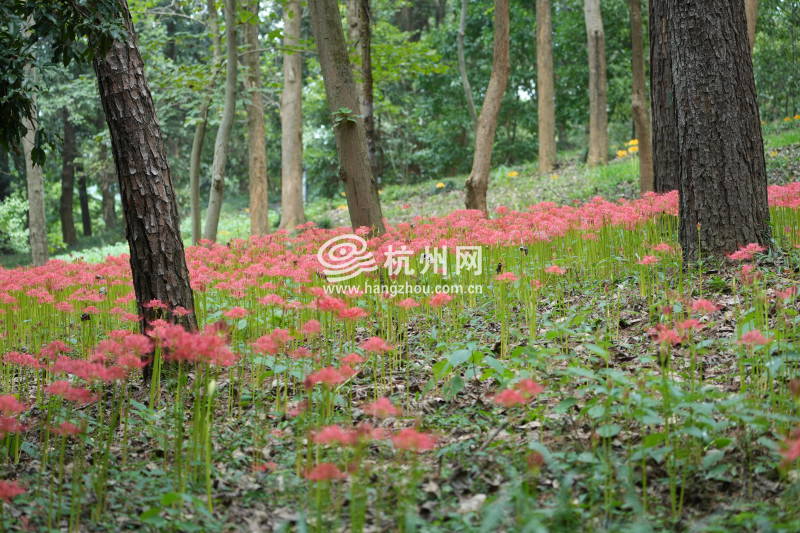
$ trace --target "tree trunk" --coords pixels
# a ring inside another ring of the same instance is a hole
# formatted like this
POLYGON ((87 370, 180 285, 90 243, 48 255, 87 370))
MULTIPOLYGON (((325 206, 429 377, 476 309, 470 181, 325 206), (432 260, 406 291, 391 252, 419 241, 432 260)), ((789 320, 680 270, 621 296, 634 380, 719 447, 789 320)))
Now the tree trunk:
POLYGON ((377 131, 374 118, 374 97, 371 50, 371 17, 370 0, 347 0, 347 15, 350 40, 354 44, 359 58, 359 63, 355 66, 360 75, 355 77, 361 115, 363 117, 371 169, 375 177, 379 175, 378 147, 377 131))
POLYGON ((181 306, 191 312, 185 317, 173 316, 167 317, 191 329, 197 329, 193 299, 179 226, 179 215, 163 141, 151 95, 144 74, 144 66, 136 44, 136 38, 126 0, 119 0, 126 35, 123 41, 115 40, 103 58, 95 58, 94 67, 97 75, 100 96, 111 136, 112 147, 122 199, 133 281, 139 313, 142 317, 141 330, 146 333, 154 319, 165 318, 159 309, 145 307, 152 299, 159 299, 171 308, 181 306))
POLYGON ((83 170, 82 166, 78 165, 76 169, 78 172, 78 183, 79 201, 81 213, 82 229, 83 236, 92 236, 91 217, 89 206, 89 199, 87 187, 86 173, 83 170))
POLYGON ((662 193, 680 189, 679 176, 677 172, 679 155, 676 141, 678 133, 677 128, 677 112, 673 87, 672 61, 669 53, 668 16, 668 4, 663 0, 650 0, 650 60, 651 82, 653 162, 655 192, 662 193))
POLYGON ((245 27, 245 38, 247 46, 246 58, 247 72, 245 87, 249 94, 249 104, 247 108, 248 120, 248 154, 250 230, 251 235, 264 235, 269 232, 267 158, 265 142, 265 130, 264 109, 261 78, 261 55, 259 41, 258 14, 259 0, 250 0, 248 7, 251 13, 252 19, 245 27))
POLYGON ((285 6, 284 19, 283 86, 280 111, 281 125, 281 207, 280 228, 290 230, 305 222, 302 185, 303 164, 302 113, 302 56, 296 51, 299 45, 301 20, 300 0, 289 0, 285 6))
POLYGON ((63 242, 70 246, 74 245, 77 241, 76 231, 73 214, 75 161, 76 154, 75 139, 75 128, 70 119, 67 108, 62 108, 61 112, 63 125, 62 165, 61 180, 61 189, 59 211, 63 242))
POLYGON ((751 54, 755 43, 757 25, 758 13, 758 0, 745 0, 746 15, 747 23, 747 30, 751 54))
POLYGON ((705 0, 689 2, 669 2, 668 15, 669 50, 674 72, 681 74, 673 79, 678 123, 679 166, 676 170, 680 177, 680 240, 685 260, 690 261, 709 255, 718 256, 729 253, 748 243, 770 246, 770 232, 764 152, 745 14, 744 3, 726 0, 705 0))
MULTIPOLYGON (((34 266, 44 265, 48 258, 48 250, 44 198, 43 170, 39 164, 34 164, 32 154, 35 145, 35 141, 38 124, 36 117, 36 108, 34 102, 32 116, 25 120, 26 133, 22 140, 25 163, 29 213, 28 222, 32 261, 34 266)), ((28 73, 33 72, 33 68, 28 68, 28 73)))
POLYGON ((641 0, 629 0, 632 49, 632 112, 635 125, 636 138, 639 140, 640 192, 645 193, 654 190, 652 140, 650 116, 646 94, 644 54, 642 27, 641 0))
POLYGON ((101 201, 101 208, 104 224, 106 229, 116 228, 118 224, 115 207, 115 203, 114 180, 116 179, 113 168, 107 160, 107 150, 105 144, 102 144, 100 148, 101 167, 99 181, 100 181, 101 201))
POLYGON ((225 97, 222 119, 216 135, 212 165, 212 173, 208 207, 203 235, 204 239, 216 241, 218 226, 224 191, 224 176, 229 140, 235 113, 237 71, 236 0, 225 0, 226 44, 226 59, 227 63, 226 72, 225 97))
POLYGON ((476 209, 488 214, 486 197, 487 193, 493 146, 498 117, 507 84, 510 69, 509 50, 509 0, 494 0, 494 38, 492 71, 483 104, 477 124, 475 139, 475 148, 471 172, 466 184, 466 209, 476 209))
POLYGON ((462 0, 459 23, 459 28, 457 36, 457 50, 459 71, 465 96, 468 111, 472 120, 473 128, 476 127, 478 118, 471 87, 468 77, 466 66, 464 43, 467 17, 467 4, 468 0, 462 0))
POLYGON ((605 38, 600 4, 600 0, 585 0, 585 19, 588 43, 589 85, 589 101, 590 105, 589 122, 589 148, 587 162, 589 167, 607 164, 608 154, 607 81, 605 50, 605 38))
POLYGON ((325 87, 328 106, 332 114, 336 142, 340 165, 340 176, 344 183, 352 228, 365 227, 382 234, 384 228, 376 183, 369 164, 368 147, 363 120, 358 113, 359 105, 336 0, 309 0, 312 29, 316 43, 325 87))
POLYGON ((557 161, 557 155, 555 125, 555 90, 552 43, 552 17, 550 0, 537 0, 536 5, 537 39, 537 87, 539 154, 539 169, 541 173, 551 172, 555 168, 557 161))

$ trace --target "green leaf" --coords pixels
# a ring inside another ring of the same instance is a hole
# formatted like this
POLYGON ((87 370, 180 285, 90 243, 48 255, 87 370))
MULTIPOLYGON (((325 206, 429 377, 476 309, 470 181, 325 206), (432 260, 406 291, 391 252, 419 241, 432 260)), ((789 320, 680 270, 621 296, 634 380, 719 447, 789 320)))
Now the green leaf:
POLYGON ((613 424, 606 424, 599 427, 597 431, 598 435, 604 438, 610 438, 615 436, 620 433, 621 429, 620 425, 612 423, 613 424))

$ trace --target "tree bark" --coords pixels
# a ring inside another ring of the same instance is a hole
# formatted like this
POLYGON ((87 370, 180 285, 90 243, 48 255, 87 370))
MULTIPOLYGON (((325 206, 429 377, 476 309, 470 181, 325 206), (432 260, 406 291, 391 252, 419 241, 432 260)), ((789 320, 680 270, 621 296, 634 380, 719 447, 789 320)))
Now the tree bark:
POLYGON ((353 228, 366 227, 377 233, 385 232, 375 179, 370 168, 366 135, 363 120, 358 112, 359 105, 336 0, 309 0, 312 29, 316 43, 325 87, 328 106, 333 116, 334 133, 340 164, 340 177, 344 183, 350 217, 353 228))
POLYGON ((685 260, 692 261, 708 255, 721 256, 749 243, 770 246, 770 232, 765 159, 746 22, 744 4, 727 0, 704 0, 688 2, 671 2, 668 11, 669 50, 674 72, 681 74, 673 78, 677 107, 680 189, 680 240, 685 260))
POLYGON ((459 28, 457 36, 457 50, 459 71, 467 105, 468 111, 472 120, 473 129, 477 124, 478 118, 471 87, 467 74, 464 44, 467 15, 467 4, 468 0, 462 0, 459 23, 459 28))
POLYGON ((678 133, 677 112, 673 87, 673 78, 672 61, 669 53, 668 14, 668 3, 663 0, 650 0, 650 62, 651 80, 652 126, 651 130, 653 149, 654 191, 660 193, 680 189, 680 177, 677 172, 679 155, 676 141, 678 133))
POLYGON ((646 94, 644 54, 642 27, 641 0, 629 0, 632 49, 632 112, 635 125, 636 137, 639 141, 640 193, 654 191, 652 136, 650 116, 646 94))
MULTIPOLYGON (((38 164, 34 164, 32 154, 35 144, 36 133, 38 128, 38 122, 36 118, 36 109, 34 101, 32 116, 25 120, 26 133, 22 140, 25 163, 28 200, 29 207, 28 222, 32 261, 34 266, 44 265, 48 258, 48 249, 44 197, 44 184, 42 167, 38 164)), ((28 73, 33 72, 34 68, 28 68, 28 73)))
POLYGON ((152 98, 144 74, 144 67, 136 42, 136 38, 126 0, 119 0, 126 35, 124 40, 115 40, 103 58, 95 58, 94 67, 97 75, 100 96, 111 136, 112 148, 121 194, 130 251, 130 261, 142 332, 148 332, 151 322, 158 318, 168 318, 191 329, 196 329, 197 323, 194 314, 193 298, 179 225, 180 220, 166 153, 152 98), (182 317, 176 316, 164 317, 161 310, 145 306, 153 299, 161 300, 171 308, 181 306, 192 313, 182 317))
POLYGON ((61 111, 63 127, 62 161, 61 184, 59 211, 63 242, 70 246, 74 245, 77 241, 76 231, 73 214, 75 162, 76 153, 75 140, 75 128, 69 117, 69 111, 63 107, 61 111))
POLYGON ((84 236, 92 236, 91 218, 87 185, 86 174, 83 170, 82 166, 78 165, 76 169, 78 173, 78 182, 79 202, 81 214, 82 232, 84 236))
POLYGON ((378 156, 378 136, 374 116, 374 96, 371 48, 371 15, 370 0, 347 0, 347 15, 350 41, 354 44, 360 62, 355 66, 361 76, 356 76, 355 80, 361 114, 363 118, 368 147, 368 151, 371 169, 375 177, 381 173, 378 156))
POLYGON ((471 172, 466 184, 466 209, 476 209, 488 214, 486 197, 487 193, 493 146, 498 117, 508 80, 510 68, 509 49, 509 0, 494 0, 494 38, 492 71, 483 104, 477 124, 475 139, 475 149, 471 172))
POLYGON ((587 162, 589 166, 603 165, 607 163, 608 155, 607 83, 605 48, 605 38, 600 4, 600 0, 585 0, 584 8, 588 45, 589 83, 589 148, 587 162))
POLYGON ((281 126, 281 207, 280 228, 290 230, 305 222, 302 185, 303 164, 302 113, 302 56, 297 50, 300 38, 301 22, 300 0, 289 0, 285 6, 284 21, 283 85, 280 110, 281 126))
POLYGON ((222 204, 224 188, 224 177, 230 134, 235 114, 237 69, 236 0, 225 0, 226 44, 226 57, 227 65, 226 70, 225 99, 221 123, 217 131, 214 148, 214 155, 212 163, 212 173, 208 207, 204 227, 203 238, 212 241, 216 241, 219 220, 222 204))
POLYGON ((758 12, 758 0, 745 0, 748 38, 751 52, 751 54, 755 43, 756 35, 758 12))
POLYGON ((539 168, 541 173, 551 172, 557 164, 557 155, 555 125, 555 89, 552 44, 552 16, 550 0, 537 0, 536 5, 537 39, 537 94, 538 116, 539 168))
POLYGON ((248 156, 250 229, 251 235, 266 235, 269 231, 267 158, 265 140, 265 130, 264 109, 261 78, 261 57, 259 41, 258 14, 259 0, 250 0, 248 7, 254 20, 245 26, 245 37, 247 48, 246 56, 247 74, 245 82, 245 87, 249 94, 249 103, 247 108, 248 120, 248 156))

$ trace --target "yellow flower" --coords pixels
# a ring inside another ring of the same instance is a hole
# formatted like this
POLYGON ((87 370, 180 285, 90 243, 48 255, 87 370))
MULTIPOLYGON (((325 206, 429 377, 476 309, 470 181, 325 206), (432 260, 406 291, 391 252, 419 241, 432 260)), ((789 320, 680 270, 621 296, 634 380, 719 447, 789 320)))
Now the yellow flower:
POLYGON ((617 158, 623 158, 627 156, 628 154, 627 150, 618 150, 616 154, 617 156, 617 158))
POLYGON ((519 174, 519 172, 515 171, 511 171, 507 173, 507 176, 513 178, 513 177, 517 177, 519 174))
POLYGON ((800 114, 798 114, 794 116, 795 121, 796 120, 800 120, 800 114))
POLYGON ((771 157, 775 157, 778 156, 778 151, 776 150, 772 150, 774 151, 769 152, 769 154, 771 157))
POLYGON ((557 179, 559 178, 559 174, 553 174, 549 177, 551 177, 551 179, 557 179))
POLYGON ((339 205, 337 208, 337 210, 347 210, 347 206, 345 205, 339 205))
POLYGON ((633 139, 629 141, 628 141, 627 145, 630 146, 638 146, 639 142, 639 140, 637 139, 633 139))
POLYGON ((784 120, 784 122, 789 122, 793 119, 790 117, 786 117, 782 120, 784 120))
POLYGON ((343 191, 341 191, 340 194, 341 197, 346 197, 346 193, 343 191))
POLYGON ((628 152, 632 154, 635 153, 637 153, 639 150, 638 146, 631 146, 628 148, 628 152))
POLYGON ((445 187, 445 183, 441 182, 437 182, 439 183, 436 183, 436 188, 439 189, 443 188, 445 187))

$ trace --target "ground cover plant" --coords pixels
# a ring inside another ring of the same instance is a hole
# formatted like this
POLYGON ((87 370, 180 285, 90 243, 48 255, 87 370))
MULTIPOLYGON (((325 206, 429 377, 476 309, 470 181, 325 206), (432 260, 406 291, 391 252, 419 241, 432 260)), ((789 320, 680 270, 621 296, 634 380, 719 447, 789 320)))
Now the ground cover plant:
MULTIPOLYGON (((157 530, 438 531, 680 529, 703 530, 797 530, 800 371, 797 282, 800 265, 800 182, 769 188, 775 249, 747 245, 723 262, 705 261, 684 268, 676 241, 677 193, 614 202, 597 198, 578 206, 541 203, 518 212, 499 206, 491 219, 471 210, 399 223, 368 243, 379 265, 405 245, 416 273, 380 269, 337 284, 328 281, 316 252, 327 240, 350 231, 305 225, 297 231, 187 249, 200 332, 190 333, 163 320, 146 336, 139 334, 127 257, 111 257, 97 264, 51 261, 42 267, 0 270, 0 319, 3 323, 0 410, 2 527, 17 530, 157 530), (453 270, 456 246, 481 246, 481 270, 453 270), (142 383, 144 363, 152 365, 152 382, 142 383), (435 261, 432 249, 447 246, 448 255, 435 261), (421 287, 416 294, 400 294, 407 284, 421 287)), ((185 312, 151 301, 164 318, 185 312)))

